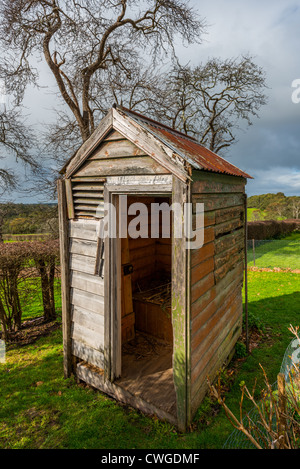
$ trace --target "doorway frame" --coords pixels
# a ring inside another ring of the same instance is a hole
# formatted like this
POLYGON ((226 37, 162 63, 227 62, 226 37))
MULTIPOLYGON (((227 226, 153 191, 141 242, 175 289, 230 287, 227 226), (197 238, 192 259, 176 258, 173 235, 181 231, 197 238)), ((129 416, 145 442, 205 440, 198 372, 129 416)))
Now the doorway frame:
MULTIPOLYGON (((171 176, 170 182, 158 183, 157 179, 153 184, 140 184, 135 181, 131 183, 130 178, 122 177, 122 183, 118 184, 107 182, 104 186, 104 203, 114 204, 117 218, 115 238, 106 237, 104 241, 104 311, 104 378, 112 383, 121 375, 122 362, 121 339, 121 243, 118 235, 119 195, 154 196, 170 196, 172 203, 177 202, 184 204, 190 200, 190 185, 181 181, 177 177, 171 176)), ((190 254, 186 247, 186 238, 174 239, 174 229, 172 229, 172 316, 173 338, 173 378, 177 399, 177 418, 179 428, 185 429, 190 419, 190 307, 190 254), (178 277, 178 261, 181 267, 181 271, 178 277)))

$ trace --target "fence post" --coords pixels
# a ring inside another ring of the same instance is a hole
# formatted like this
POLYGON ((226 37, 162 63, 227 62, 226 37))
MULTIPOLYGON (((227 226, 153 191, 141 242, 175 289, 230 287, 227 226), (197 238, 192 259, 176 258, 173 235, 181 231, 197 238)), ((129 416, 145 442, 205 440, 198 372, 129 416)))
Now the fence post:
POLYGON ((253 254, 253 264, 255 267, 255 239, 252 239, 253 254))

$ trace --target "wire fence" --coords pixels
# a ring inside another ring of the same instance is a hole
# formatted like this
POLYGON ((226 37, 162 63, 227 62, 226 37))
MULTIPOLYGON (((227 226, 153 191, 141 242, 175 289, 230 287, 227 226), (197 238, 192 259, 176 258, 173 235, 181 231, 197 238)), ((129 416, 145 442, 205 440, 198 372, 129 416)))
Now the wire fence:
POLYGON ((247 261, 248 269, 263 269, 300 271, 300 236, 290 237, 290 238, 274 240, 258 240, 250 239, 247 243, 247 261))

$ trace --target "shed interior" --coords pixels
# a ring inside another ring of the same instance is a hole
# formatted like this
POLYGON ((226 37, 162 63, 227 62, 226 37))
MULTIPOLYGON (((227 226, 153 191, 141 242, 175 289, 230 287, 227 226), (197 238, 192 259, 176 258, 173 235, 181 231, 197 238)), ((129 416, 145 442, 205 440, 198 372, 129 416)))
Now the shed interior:
POLYGON ((176 398, 173 380, 172 358, 173 350, 173 337, 171 311, 171 241, 172 231, 171 224, 165 222, 171 218, 166 211, 164 216, 159 212, 159 217, 151 225, 151 204, 171 204, 170 197, 148 196, 128 196, 127 201, 128 207, 138 202, 142 202, 147 208, 147 216, 138 211, 133 215, 126 215, 126 227, 127 237, 121 239, 121 299, 122 365, 121 378, 115 382, 124 389, 171 414, 176 414, 176 398), (157 229, 157 238, 151 237, 150 228, 157 229), (132 236, 131 228, 136 228, 139 237, 132 236))

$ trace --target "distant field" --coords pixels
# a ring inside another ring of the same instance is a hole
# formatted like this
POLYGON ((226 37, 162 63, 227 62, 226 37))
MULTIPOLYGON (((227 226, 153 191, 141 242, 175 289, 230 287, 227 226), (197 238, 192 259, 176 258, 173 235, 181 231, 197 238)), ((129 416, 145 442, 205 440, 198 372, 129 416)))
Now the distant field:
MULTIPOLYGON (((261 220, 266 219, 268 218, 267 213, 266 211, 260 210, 256 208, 247 208, 247 217, 248 221, 255 221, 256 219, 254 216, 254 212, 258 211, 260 216, 258 219, 261 220)), ((274 219, 279 220, 283 220, 287 218, 285 217, 274 217, 274 219)))
POLYGON ((291 235, 287 236, 283 239, 276 240, 260 241, 255 241, 255 249, 253 253, 253 247, 251 242, 249 243, 247 257, 248 255, 248 266, 253 267, 255 258, 255 267, 262 268, 270 268, 291 269, 293 270, 300 269, 300 233, 292 233, 291 235))
POLYGON ((26 241, 43 240, 47 239, 50 236, 49 233, 35 233, 33 234, 5 234, 3 235, 3 239, 5 243, 10 242, 26 241))
POLYGON ((253 216, 253 212, 259 211, 260 217, 260 219, 263 219, 265 217, 266 213, 255 208, 247 208, 247 217, 248 221, 253 221, 256 219, 253 216))

